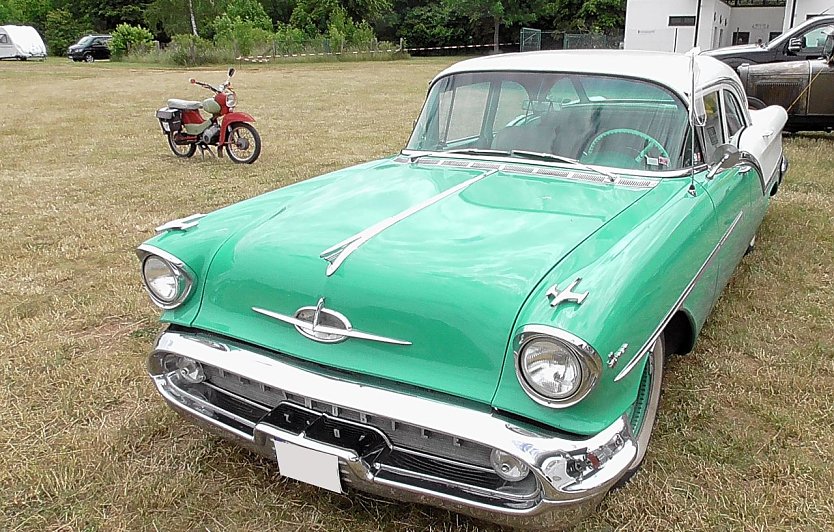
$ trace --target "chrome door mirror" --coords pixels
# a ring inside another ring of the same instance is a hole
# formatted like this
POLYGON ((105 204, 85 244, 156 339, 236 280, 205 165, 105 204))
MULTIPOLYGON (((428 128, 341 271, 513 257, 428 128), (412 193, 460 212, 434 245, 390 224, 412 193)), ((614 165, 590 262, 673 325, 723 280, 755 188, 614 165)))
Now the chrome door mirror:
POLYGON ((230 68, 228 72, 228 76, 229 78, 233 77, 236 71, 234 68, 230 68))
POLYGON ((803 39, 799 38, 791 38, 788 45, 787 49, 790 54, 796 54, 802 50, 803 44, 803 39))
POLYGON ((734 146, 730 144, 723 144, 717 148, 715 152, 707 174, 707 178, 711 179, 720 172, 732 168, 740 163, 741 159, 741 152, 734 146))

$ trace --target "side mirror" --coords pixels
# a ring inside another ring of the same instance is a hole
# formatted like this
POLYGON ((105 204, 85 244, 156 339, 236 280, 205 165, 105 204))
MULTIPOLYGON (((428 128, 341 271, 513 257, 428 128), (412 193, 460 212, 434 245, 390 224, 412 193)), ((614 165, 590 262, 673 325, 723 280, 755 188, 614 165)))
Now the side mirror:
POLYGON ((196 84, 196 79, 194 78, 190 78, 189 81, 192 84, 196 84))
POLYGON ((228 72, 228 76, 229 78, 233 77, 236 71, 234 68, 230 68, 228 72))
POLYGON ((741 154, 737 147, 730 144, 723 144, 716 149, 707 176, 708 179, 712 179, 717 174, 722 171, 727 170, 739 164, 741 160, 741 154))
POLYGON ((791 38, 788 45, 787 49, 789 53, 793 54, 797 54, 802 49, 803 45, 803 39, 799 38, 791 38))

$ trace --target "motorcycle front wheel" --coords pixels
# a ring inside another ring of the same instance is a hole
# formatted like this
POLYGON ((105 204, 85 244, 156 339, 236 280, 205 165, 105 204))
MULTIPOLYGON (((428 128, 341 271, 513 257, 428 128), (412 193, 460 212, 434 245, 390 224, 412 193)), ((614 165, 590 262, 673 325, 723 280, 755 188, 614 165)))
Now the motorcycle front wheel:
POLYGON ((255 162, 259 156, 261 151, 261 140, 259 134, 252 124, 241 122, 230 125, 226 141, 226 149, 230 159, 236 163, 247 164, 251 164, 255 162))
POLYGON ((189 158, 193 156, 196 150, 196 143, 178 144, 176 143, 174 138, 175 132, 169 132, 167 136, 168 140, 169 146, 172 151, 177 157, 184 158, 189 158))

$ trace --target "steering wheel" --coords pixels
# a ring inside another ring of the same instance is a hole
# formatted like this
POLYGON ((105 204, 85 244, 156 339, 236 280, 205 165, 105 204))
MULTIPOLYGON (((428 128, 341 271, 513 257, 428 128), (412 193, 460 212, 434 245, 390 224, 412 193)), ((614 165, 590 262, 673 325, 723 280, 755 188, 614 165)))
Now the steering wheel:
POLYGON ((652 147, 657 147, 661 153, 662 156, 668 159, 669 155, 667 151, 659 141, 649 135, 637 130, 626 128, 619 128, 606 131, 596 136, 590 143, 584 155, 589 156, 593 154, 598 144, 604 139, 609 136, 619 134, 626 134, 636 136, 648 142, 648 145, 634 158, 634 162, 638 163, 645 162, 646 156, 652 147))

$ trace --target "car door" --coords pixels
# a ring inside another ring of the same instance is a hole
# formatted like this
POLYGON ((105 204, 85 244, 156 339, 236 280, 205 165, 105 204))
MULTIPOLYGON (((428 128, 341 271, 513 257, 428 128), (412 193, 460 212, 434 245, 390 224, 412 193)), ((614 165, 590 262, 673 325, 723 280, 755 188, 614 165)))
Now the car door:
MULTIPOLYGON (((722 237, 717 256, 718 268, 716 295, 725 286, 749 245, 761 220, 758 205, 761 201, 762 193, 761 177, 752 164, 739 164, 732 168, 704 178, 702 185, 714 204, 716 220, 722 237)), ((740 107, 735 96, 724 94, 726 87, 716 87, 703 95, 706 112, 706 123, 699 129, 705 162, 712 163, 717 158, 719 147, 738 140, 743 130, 749 127, 747 116, 740 107), (732 118, 728 124, 728 113, 732 118)))
POLYGON ((811 78, 813 81, 808 91, 807 115, 812 116, 828 116, 834 123, 834 66, 823 59, 811 62, 811 78))
POLYGON ((789 46, 791 41, 799 40, 800 48, 797 52, 792 52, 786 49, 786 60, 790 61, 816 59, 821 57, 823 52, 823 48, 830 26, 830 22, 811 26, 799 35, 788 40, 787 46, 789 46))

